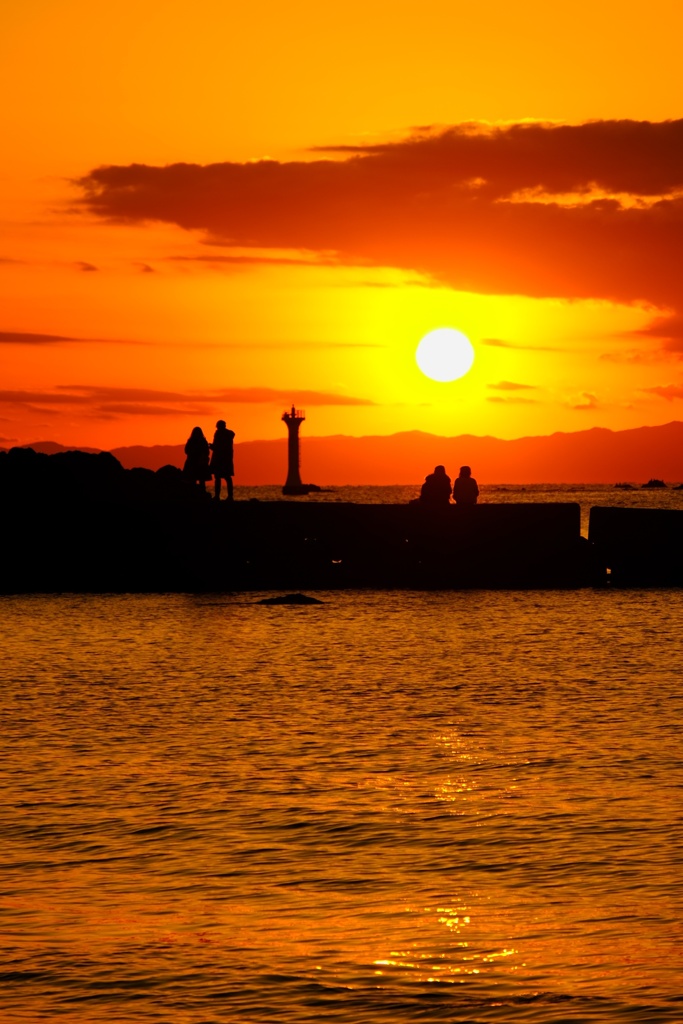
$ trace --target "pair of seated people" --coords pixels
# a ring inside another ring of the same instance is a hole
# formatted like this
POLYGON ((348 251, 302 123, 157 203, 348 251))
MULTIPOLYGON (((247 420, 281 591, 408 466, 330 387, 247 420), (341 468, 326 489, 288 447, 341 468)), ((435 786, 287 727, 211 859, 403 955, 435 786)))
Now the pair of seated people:
MULTIPOLYGON (((449 504, 451 493, 451 479, 446 473, 444 465, 438 465, 426 478, 422 486, 419 500, 421 504, 437 507, 449 504)), ((469 466, 462 466, 452 488, 452 495, 457 505, 476 505, 479 494, 478 486, 469 466)))

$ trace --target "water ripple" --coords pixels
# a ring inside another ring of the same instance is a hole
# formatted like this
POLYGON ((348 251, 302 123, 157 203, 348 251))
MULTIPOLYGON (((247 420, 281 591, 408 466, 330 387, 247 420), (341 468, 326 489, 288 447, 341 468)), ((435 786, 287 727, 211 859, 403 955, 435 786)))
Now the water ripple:
POLYGON ((530 1024, 681 1021, 680 974, 683 859, 680 666, 683 644, 683 596, 678 591, 473 593, 326 593, 324 606, 261 606, 229 594, 217 601, 188 596, 3 597, 0 784, 3 944, 0 1001, 3 1022, 27 1024, 60 1017, 76 1024, 320 1022, 483 1021, 530 1024))

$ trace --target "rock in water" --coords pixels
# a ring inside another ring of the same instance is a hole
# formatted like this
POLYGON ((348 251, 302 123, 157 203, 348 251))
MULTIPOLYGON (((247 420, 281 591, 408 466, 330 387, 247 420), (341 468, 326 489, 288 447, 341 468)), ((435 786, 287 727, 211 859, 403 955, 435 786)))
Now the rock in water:
POLYGON ((297 593, 262 599, 256 603, 260 604, 275 605, 301 605, 320 604, 325 603, 315 598, 300 593, 297 593))

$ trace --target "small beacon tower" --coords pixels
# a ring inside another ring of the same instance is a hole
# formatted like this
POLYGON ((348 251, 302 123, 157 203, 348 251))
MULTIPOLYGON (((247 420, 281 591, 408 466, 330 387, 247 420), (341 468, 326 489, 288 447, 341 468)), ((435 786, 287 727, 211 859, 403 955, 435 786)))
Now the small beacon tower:
POLYGON ((297 410, 292 404, 291 411, 285 411, 282 416, 282 420, 286 423, 288 430, 288 470, 287 479, 283 489, 283 494, 298 494, 307 493, 308 488, 302 484, 300 473, 299 444, 299 431, 301 424, 305 419, 305 414, 304 410, 297 410))

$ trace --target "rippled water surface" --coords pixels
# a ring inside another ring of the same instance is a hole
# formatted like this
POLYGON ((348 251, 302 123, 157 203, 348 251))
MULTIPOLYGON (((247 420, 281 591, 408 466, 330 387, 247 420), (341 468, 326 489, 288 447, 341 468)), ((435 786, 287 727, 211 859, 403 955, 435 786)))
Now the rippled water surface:
POLYGON ((259 606, 259 595, 0 597, 2 616, 2 948, 1 1021, 198 1024, 335 1021, 356 1024, 412 1021, 581 1022, 682 1022, 681 664, 683 660, 683 592, 581 590, 572 592, 321 593, 315 606, 259 606))

